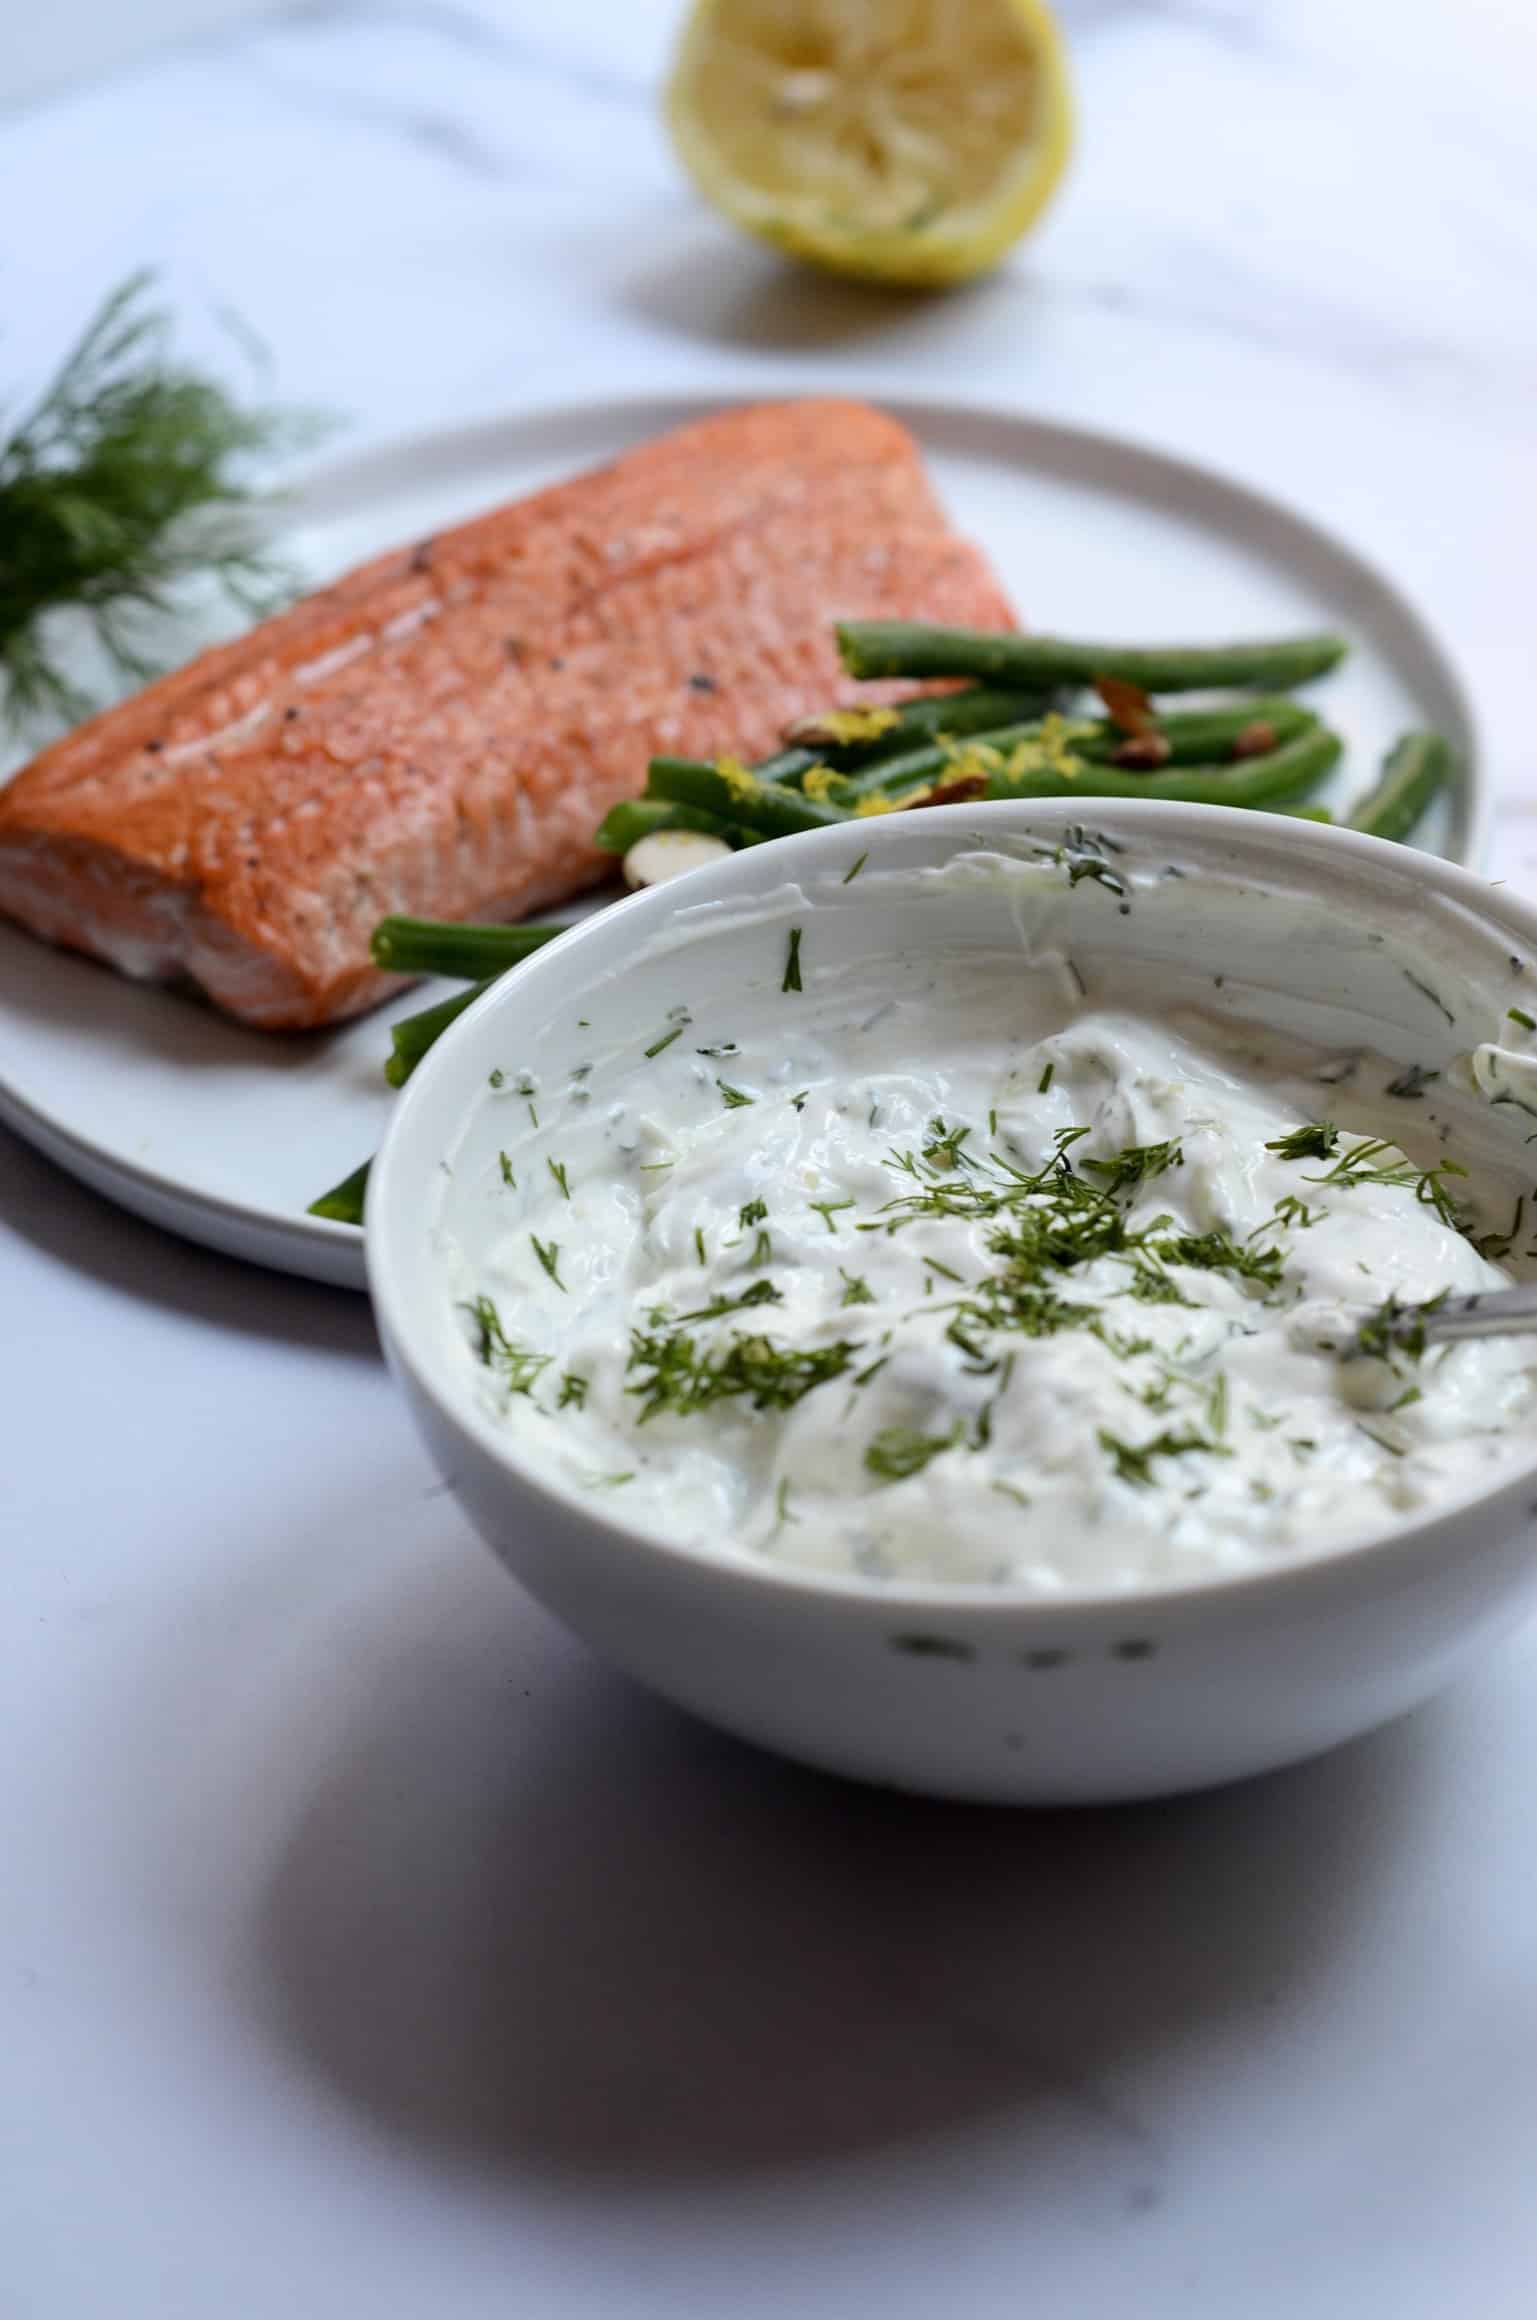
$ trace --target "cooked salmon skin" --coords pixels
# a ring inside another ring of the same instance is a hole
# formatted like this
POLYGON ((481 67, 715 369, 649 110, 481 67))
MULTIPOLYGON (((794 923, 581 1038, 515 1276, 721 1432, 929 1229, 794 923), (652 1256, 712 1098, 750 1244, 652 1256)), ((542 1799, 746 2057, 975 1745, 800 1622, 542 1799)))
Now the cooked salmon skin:
POLYGON ((1013 626, 1011 609, 978 550, 949 530, 907 431, 863 403, 818 398, 736 410, 678 429, 588 473, 373 561, 104 713, 47 749, 0 791, 0 908, 45 938, 93 954, 138 977, 192 982, 235 1018, 268 1029, 312 1028, 358 1012, 394 985, 370 964, 369 933, 385 913, 509 919, 572 896, 613 867, 592 843, 605 810, 642 789, 650 754, 762 756, 793 718, 857 694, 838 667, 832 625, 839 618, 908 617, 987 627, 1013 626))

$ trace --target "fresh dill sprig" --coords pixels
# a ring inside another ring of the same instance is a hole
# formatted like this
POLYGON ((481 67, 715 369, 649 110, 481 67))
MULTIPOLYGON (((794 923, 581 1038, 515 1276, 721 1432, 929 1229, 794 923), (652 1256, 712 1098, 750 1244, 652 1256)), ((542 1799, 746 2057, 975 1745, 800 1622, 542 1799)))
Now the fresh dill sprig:
POLYGON ((544 1242, 531 1233, 530 1238, 534 1252, 541 1266, 556 1288, 565 1291, 565 1285, 558 1272, 559 1244, 553 1241, 544 1242))
POLYGON ((551 1357, 532 1352, 507 1335, 494 1301, 488 1295, 480 1294, 464 1306, 475 1327, 475 1354, 482 1363, 501 1377, 511 1393, 528 1395, 545 1368, 549 1366, 551 1357))
POLYGON ((865 1450, 863 1462, 867 1470, 886 1482, 904 1480, 923 1470, 933 1458, 958 1444, 964 1436, 959 1423, 949 1434, 927 1435, 910 1428, 892 1425, 877 1432, 865 1450))
POLYGON ((1165 1430, 1140 1445, 1129 1444, 1106 1429, 1099 1429, 1097 1437, 1100 1445, 1111 1459, 1117 1478, 1138 1486, 1149 1486, 1154 1480, 1151 1463, 1155 1457, 1170 1457, 1188 1454, 1228 1455, 1222 1446, 1196 1433, 1178 1434, 1165 1430))
POLYGON ((99 705, 68 670, 54 626, 55 615, 72 613, 83 620, 118 684, 141 685, 159 673, 161 662, 149 648, 150 627, 174 614, 176 590, 193 575, 206 575, 247 618, 261 617, 292 597, 294 580, 261 543, 260 497, 249 478, 252 467, 317 440, 326 423, 316 414, 240 405, 224 388, 172 356, 170 316, 151 301, 152 274, 139 271, 109 296, 37 402, 14 423, 0 449, 0 669, 5 708, 18 723, 45 716, 75 723, 99 705))
POLYGON ((571 1196, 568 1175, 565 1165, 557 1161, 552 1157, 547 1157, 547 1166, 564 1199, 569 1203, 571 1196))
POLYGON ((1324 1159, 1334 1156, 1340 1141, 1340 1131, 1332 1122, 1323 1121, 1301 1125, 1266 1143, 1265 1149, 1287 1159, 1315 1158, 1324 1159))
POLYGON ((766 1335, 733 1335, 724 1347, 702 1350, 697 1338, 683 1329, 632 1332, 627 1392, 641 1398, 640 1424, 663 1412, 685 1415, 723 1400, 746 1397, 754 1410, 791 1408, 815 1388, 844 1374, 859 1346, 843 1339, 819 1348, 789 1349, 766 1335))

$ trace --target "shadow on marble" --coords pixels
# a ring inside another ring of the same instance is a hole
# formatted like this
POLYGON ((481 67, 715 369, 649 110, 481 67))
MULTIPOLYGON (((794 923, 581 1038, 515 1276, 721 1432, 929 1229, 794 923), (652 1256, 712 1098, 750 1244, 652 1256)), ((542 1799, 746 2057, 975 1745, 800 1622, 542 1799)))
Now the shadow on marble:
POLYGON ((116 1292, 202 1322, 249 1335, 372 1360, 381 1357, 367 1297, 290 1276, 222 1254, 164 1232, 100 1196, 38 1154, 6 1128, 0 1126, 0 1214, 6 1227, 46 1256, 116 1292))
POLYGON ((437 2163, 635 2194, 818 2165, 895 2147, 924 2148, 990 2127, 1007 2133, 1019 2199, 1046 2202, 1087 2167, 1124 2213, 1156 2207, 1164 2192, 1160 2136, 1125 2090, 1185 2050, 1252 2050, 1389 1934, 1414 1847, 1434 1718, 1422 1717, 1297 1771, 1198 1799, 1116 1810, 1033 1813, 916 1801, 797 1770, 712 1733, 609 1674, 568 1643, 511 1588, 500 1611, 479 1570, 439 1557, 432 1586, 399 1588, 369 1654, 366 1700, 338 1723, 290 1817, 243 1944, 248 1997, 265 2030, 365 2119, 437 2163))
POLYGON ((690 341, 763 353, 850 352, 865 346, 891 352, 890 341, 925 330, 941 312, 952 324, 975 319, 981 309, 1019 301, 1019 278, 997 277, 941 294, 905 292, 838 278, 776 257, 773 253, 712 236, 631 275, 617 290, 618 303, 649 325, 690 341))

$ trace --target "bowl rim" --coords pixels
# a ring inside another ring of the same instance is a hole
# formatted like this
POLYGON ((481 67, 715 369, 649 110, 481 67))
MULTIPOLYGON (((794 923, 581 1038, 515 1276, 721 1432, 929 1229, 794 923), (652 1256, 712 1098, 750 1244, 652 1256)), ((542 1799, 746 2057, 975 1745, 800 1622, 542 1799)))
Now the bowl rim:
MULTIPOLYGON (((623 915, 663 924, 679 898, 671 882, 636 892, 577 922, 495 981, 435 1044, 400 1095, 370 1174, 364 1218, 368 1287, 388 1359, 451 1432, 464 1435, 550 1518, 575 1521, 631 1555, 647 1555, 673 1572, 869 1610, 964 1619, 982 1612, 1050 1621, 1231 1608, 1273 1594, 1365 1577, 1388 1563, 1410 1563, 1479 1511, 1530 1491, 1537 1480, 1537 1449, 1407 1523, 1375 1527, 1248 1569, 1131 1587, 1085 1586, 1043 1596, 1022 1583, 903 1579, 878 1581, 758 1558, 728 1556, 631 1523, 519 1453, 512 1439, 466 1397, 461 1399, 418 1348, 396 1236, 421 1226, 420 1209, 404 1197, 405 1147, 468 1043, 537 982, 559 973, 570 955, 623 915)), ((805 832, 774 842, 787 880, 846 850, 874 853, 920 824, 943 854, 946 834, 987 825, 1020 835, 1077 823, 1087 806, 1110 825, 1175 836, 1196 830, 1269 844, 1305 882, 1309 866, 1354 855, 1382 869, 1420 865, 1429 886, 1537 956, 1537 906, 1443 857, 1339 827, 1233 808, 1151 799, 1041 799, 961 804, 805 832)), ((762 856, 752 848, 688 874, 696 902, 760 893, 762 856)))

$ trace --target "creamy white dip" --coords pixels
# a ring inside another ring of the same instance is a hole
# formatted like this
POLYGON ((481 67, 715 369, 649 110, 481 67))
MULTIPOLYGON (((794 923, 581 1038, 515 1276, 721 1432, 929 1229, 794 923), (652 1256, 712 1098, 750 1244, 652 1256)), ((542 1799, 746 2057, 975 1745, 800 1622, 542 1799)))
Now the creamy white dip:
POLYGON ((495 1238, 451 1275, 473 1389, 532 1461, 644 1529, 711 1550, 869 1578, 1005 1583, 1047 1595, 1230 1574, 1408 1520, 1484 1477, 1536 1410, 1537 1348, 1518 1339, 1383 1356, 1356 1347, 1387 1302, 1498 1287, 1523 1270, 1515 1182, 1478 1167, 1481 1101, 1534 1067, 1481 1049, 1460 1097, 1368 1054, 1341 1058, 1200 1013, 1183 990, 1149 991, 1124 969, 1086 996, 1069 961, 970 952, 819 975, 810 928, 799 989, 762 995, 736 1013, 693 994, 605 1094, 504 1079, 495 1238))

